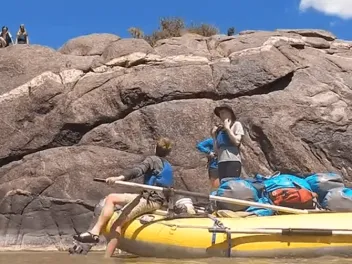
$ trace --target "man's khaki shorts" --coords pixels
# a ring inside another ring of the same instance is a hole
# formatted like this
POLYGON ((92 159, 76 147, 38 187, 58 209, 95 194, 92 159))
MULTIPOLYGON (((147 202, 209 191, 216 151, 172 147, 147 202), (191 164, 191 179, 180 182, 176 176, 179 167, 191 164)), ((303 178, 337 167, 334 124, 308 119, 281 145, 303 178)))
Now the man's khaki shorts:
POLYGON ((142 215, 156 210, 161 208, 162 205, 158 202, 156 202, 149 200, 147 203, 147 200, 138 194, 124 193, 124 203, 126 204, 121 210, 121 212, 119 216, 116 221, 119 221, 119 224, 123 224, 132 220, 137 217, 142 215), (136 199, 139 197, 141 199, 136 199))

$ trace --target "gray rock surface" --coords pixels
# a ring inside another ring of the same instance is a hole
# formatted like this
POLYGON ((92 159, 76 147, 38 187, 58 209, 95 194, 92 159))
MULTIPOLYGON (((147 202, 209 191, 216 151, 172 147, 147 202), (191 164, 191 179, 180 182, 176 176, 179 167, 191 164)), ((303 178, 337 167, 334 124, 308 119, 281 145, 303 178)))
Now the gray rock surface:
POLYGON ((159 41, 153 50, 144 40, 125 39, 109 34, 95 34, 70 40, 58 51, 38 46, 14 46, 0 50, 0 75, 3 81, 0 86, 0 249, 52 248, 63 249, 70 243, 72 234, 85 230, 91 221, 93 207, 102 198, 112 191, 132 191, 93 182, 94 176, 103 178, 116 175, 153 152, 153 143, 159 136, 168 136, 177 143, 169 159, 176 169, 176 187, 196 191, 207 192, 208 183, 205 158, 195 148, 196 143, 209 135, 210 129, 216 120, 212 112, 214 107, 224 102, 230 103, 245 128, 245 136, 242 151, 245 175, 257 173, 267 174, 277 170, 300 174, 329 170, 341 173, 346 181, 352 181, 352 159, 350 155, 352 136, 351 122, 352 82, 352 47, 351 42, 336 39, 331 33, 317 30, 278 30, 274 32, 250 31, 229 37, 222 35, 207 38, 189 34, 176 38, 159 41))

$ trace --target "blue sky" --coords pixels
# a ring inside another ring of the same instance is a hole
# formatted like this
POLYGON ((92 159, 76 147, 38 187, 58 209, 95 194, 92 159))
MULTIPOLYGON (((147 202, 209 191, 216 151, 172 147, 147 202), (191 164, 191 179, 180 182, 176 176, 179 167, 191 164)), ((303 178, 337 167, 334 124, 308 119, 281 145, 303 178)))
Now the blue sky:
POLYGON ((150 33, 158 27, 159 18, 174 16, 182 17, 186 22, 205 23, 213 24, 219 28, 222 33, 226 33, 228 27, 234 26, 239 31, 250 29, 263 30, 273 30, 279 28, 319 28, 331 31, 341 39, 352 40, 352 0, 216 0, 177 0, 173 1, 167 0, 136 0, 132 1, 114 0, 102 0, 98 1, 86 0, 62 0, 58 1, 50 0, 13 0, 2 2, 2 14, 0 18, 2 25, 7 25, 14 37, 20 24, 24 22, 30 35, 30 39, 32 43, 58 48, 71 38, 81 35, 93 33, 113 33, 123 37, 129 37, 128 28, 132 26, 139 27, 146 33, 150 33))

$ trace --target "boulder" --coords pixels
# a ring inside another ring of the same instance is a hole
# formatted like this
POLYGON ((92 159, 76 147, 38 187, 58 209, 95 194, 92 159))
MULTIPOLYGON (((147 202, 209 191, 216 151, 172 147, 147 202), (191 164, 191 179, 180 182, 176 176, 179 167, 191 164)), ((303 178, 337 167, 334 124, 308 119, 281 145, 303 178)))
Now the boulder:
POLYGON ((311 30, 279 30, 274 32, 253 31, 230 37, 222 35, 207 37, 190 34, 177 38, 160 40, 153 49, 143 40, 129 39, 121 40, 116 36, 103 34, 76 38, 57 51, 41 46, 11 47, 0 50, 0 74, 3 80, 0 90, 0 249, 23 249, 38 248, 55 249, 68 247, 72 234, 86 230, 91 222, 94 205, 111 192, 135 192, 131 189, 112 187, 91 180, 95 177, 105 178, 116 175, 153 153, 155 140, 162 136, 169 136, 176 143, 169 158, 175 169, 176 187, 205 193, 209 191, 205 156, 196 150, 196 143, 209 136, 211 126, 219 121, 213 114, 214 107, 223 103, 230 104, 246 130, 241 151, 243 159, 243 176, 249 177, 256 173, 270 174, 276 171, 303 175, 308 173, 330 171, 340 173, 348 185, 352 180, 352 159, 349 154, 352 140, 351 119, 352 90, 350 42, 336 39, 331 33, 311 30), (100 43, 97 47, 91 43, 100 43))
POLYGON ((154 47, 155 51, 162 56, 190 55, 201 56, 209 58, 210 57, 210 53, 207 47, 207 42, 205 38, 196 34, 191 34, 187 33, 180 37, 175 37, 168 39, 164 39, 157 41, 154 47))
POLYGON ((64 54, 74 55, 81 56, 87 56, 102 55, 105 49, 112 43, 119 40, 121 38, 113 34, 89 34, 91 35, 82 36, 74 38, 70 40, 61 47, 58 51, 64 54))
POLYGON ((10 91, 30 81, 45 72, 50 71, 57 74, 66 70, 72 69, 85 71, 89 71, 93 60, 97 58, 95 56, 89 57, 79 57, 71 55, 63 55, 50 48, 36 45, 31 46, 25 45, 15 45, 4 49, 0 49, 0 76, 1 80, 0 87, 0 95, 10 91))
POLYGON ((113 60, 111 59, 117 58, 131 54, 135 52, 152 53, 154 52, 153 48, 143 39, 136 39, 130 38, 132 39, 122 39, 118 41, 113 42, 105 48, 103 53, 102 54, 102 58, 106 61, 113 60))
POLYGON ((302 36, 309 37, 316 37, 324 39, 328 41, 334 41, 336 38, 336 36, 330 32, 326 31, 327 30, 315 29, 279 29, 275 31, 277 31, 281 33, 284 32, 298 34, 302 36))

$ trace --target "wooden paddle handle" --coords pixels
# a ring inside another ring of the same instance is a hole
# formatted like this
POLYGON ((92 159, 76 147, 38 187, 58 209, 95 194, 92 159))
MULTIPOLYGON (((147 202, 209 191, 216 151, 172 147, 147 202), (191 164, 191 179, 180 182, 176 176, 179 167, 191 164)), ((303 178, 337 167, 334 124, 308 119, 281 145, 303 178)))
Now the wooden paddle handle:
POLYGON ((102 182, 106 183, 106 180, 101 178, 95 178, 92 180, 98 182, 102 182))

